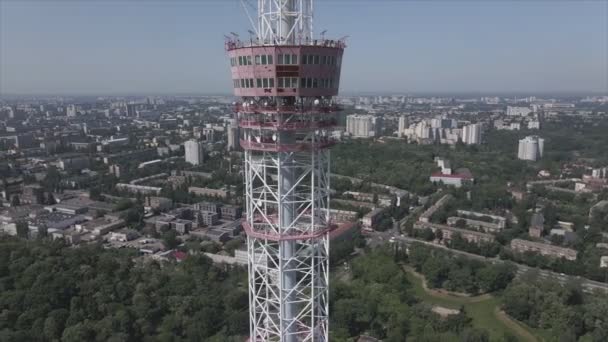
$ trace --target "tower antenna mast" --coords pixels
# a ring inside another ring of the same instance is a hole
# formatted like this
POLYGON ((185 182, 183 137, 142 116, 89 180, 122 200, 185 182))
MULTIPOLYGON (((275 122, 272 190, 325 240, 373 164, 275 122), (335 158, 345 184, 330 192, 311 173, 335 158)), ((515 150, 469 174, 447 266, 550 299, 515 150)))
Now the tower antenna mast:
POLYGON ((253 24, 256 38, 242 42, 237 36, 227 37, 226 46, 230 62, 235 95, 238 99, 234 107, 239 125, 240 146, 244 149, 244 164, 246 211, 243 227, 247 235, 250 342, 328 342, 329 233, 332 228, 330 204, 330 158, 329 147, 333 145, 330 132, 337 123, 336 114, 339 109, 333 98, 338 94, 342 56, 345 46, 344 41, 324 39, 315 40, 313 32, 313 0, 257 0, 257 22, 253 24))

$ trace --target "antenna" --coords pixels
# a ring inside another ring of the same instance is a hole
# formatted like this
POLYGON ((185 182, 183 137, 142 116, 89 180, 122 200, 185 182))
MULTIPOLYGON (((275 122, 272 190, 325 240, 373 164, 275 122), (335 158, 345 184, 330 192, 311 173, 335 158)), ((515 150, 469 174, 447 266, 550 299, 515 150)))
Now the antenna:
POLYGON ((245 12, 252 27, 255 31, 255 35, 259 38, 260 36, 257 25, 256 24, 250 14, 250 9, 249 11, 248 6, 252 11, 256 12, 257 11, 255 6, 248 0, 240 0, 241 4, 245 12))

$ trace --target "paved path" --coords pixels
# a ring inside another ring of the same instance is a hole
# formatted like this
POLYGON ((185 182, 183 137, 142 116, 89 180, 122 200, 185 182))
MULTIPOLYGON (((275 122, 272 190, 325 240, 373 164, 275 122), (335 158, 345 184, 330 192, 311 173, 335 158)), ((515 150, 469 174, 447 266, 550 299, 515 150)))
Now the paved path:
POLYGON ((495 317, 508 327, 510 329, 517 333, 521 337, 527 341, 531 341, 537 342, 538 338, 530 333, 527 329, 522 326, 521 323, 513 319, 507 314, 502 310, 497 307, 494 312, 495 317))
POLYGON ((423 244, 431 247, 445 250, 451 253, 461 255, 473 259, 494 263, 499 263, 510 262, 517 267, 517 274, 520 275, 530 271, 535 271, 542 278, 555 280, 561 284, 565 284, 569 282, 579 282, 583 290, 588 293, 598 290, 602 290, 608 293, 608 284, 592 280, 578 276, 571 276, 550 271, 543 269, 531 267, 510 261, 497 258, 490 258, 475 254, 449 248, 445 246, 404 236, 400 236, 396 234, 388 237, 383 235, 372 237, 372 239, 377 238, 386 243, 392 238, 395 241, 403 243, 407 246, 414 242, 423 244))

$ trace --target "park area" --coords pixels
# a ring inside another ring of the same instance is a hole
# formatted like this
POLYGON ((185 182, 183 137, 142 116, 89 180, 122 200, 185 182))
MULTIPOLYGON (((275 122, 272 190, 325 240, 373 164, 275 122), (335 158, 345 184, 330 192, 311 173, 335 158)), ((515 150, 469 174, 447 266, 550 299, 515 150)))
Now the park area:
POLYGON ((403 268, 416 296, 426 303, 436 306, 451 309, 458 309, 463 308, 466 313, 472 320, 473 326, 482 329, 489 331, 491 340, 496 341, 500 340, 507 334, 516 336, 518 340, 529 342, 539 342, 545 340, 534 335, 532 329, 517 321, 512 319, 500 309, 500 300, 491 294, 485 294, 477 296, 468 296, 443 290, 438 290, 427 288, 424 276, 416 272, 410 266, 404 266, 403 268))

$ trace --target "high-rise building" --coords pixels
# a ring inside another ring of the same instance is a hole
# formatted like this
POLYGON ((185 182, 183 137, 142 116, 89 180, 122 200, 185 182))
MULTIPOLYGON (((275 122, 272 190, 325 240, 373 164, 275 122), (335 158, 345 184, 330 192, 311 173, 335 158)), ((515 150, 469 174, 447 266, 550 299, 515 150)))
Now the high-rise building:
POLYGON ((527 107, 523 107, 507 106, 507 108, 506 115, 511 116, 526 116, 531 113, 533 112, 533 110, 527 107))
POLYGON ((204 160, 204 148, 202 143, 194 139, 190 139, 184 143, 185 151, 185 161, 193 165, 202 165, 204 160))
POLYGON ((228 151, 233 151, 238 150, 239 146, 239 128, 238 124, 236 120, 230 120, 230 123, 228 124, 227 131, 227 147, 226 147, 228 151))
POLYGON ((257 0, 257 21, 250 40, 241 41, 236 34, 226 40, 235 95, 239 98, 236 105, 241 133, 240 145, 244 150, 246 217, 242 224, 247 237, 249 284, 250 342, 273 342, 328 341, 329 310, 328 301, 330 212, 329 207, 329 148, 333 143, 330 133, 337 121, 335 113, 338 109, 334 99, 338 92, 342 57, 345 46, 344 40, 333 40, 315 37, 312 24, 313 12, 313 0, 257 0))
POLYGON ((66 108, 66 115, 69 117, 74 117, 78 114, 77 113, 75 105, 71 104, 73 105, 68 105, 66 108))
POLYGON ((431 128, 426 121, 422 121, 418 123, 417 123, 415 127, 414 132, 415 134, 418 139, 430 139, 432 136, 432 130, 431 128))
POLYGON ((346 119, 346 131, 353 137, 359 138, 363 138, 378 137, 382 129, 382 119, 378 117, 371 115, 366 115, 354 114, 352 115, 348 115, 346 119))
POLYGON ((537 136, 528 136, 523 139, 519 140, 518 155, 518 159, 523 160, 537 161, 538 159, 542 158, 544 149, 544 139, 537 136))
POLYGON ((128 117, 136 117, 137 115, 137 109, 136 104, 127 104, 126 107, 126 113, 128 117))
POLYGON ((528 121, 528 129, 532 130, 535 129, 540 129, 540 121, 538 120, 531 120, 533 121, 528 121))
POLYGON ((606 167, 604 167, 602 168, 593 169, 592 171, 592 175, 590 175, 594 178, 608 178, 608 168, 606 167))
POLYGON ((482 133, 482 125, 478 123, 476 124, 472 124, 464 126, 462 132, 462 140, 464 144, 470 145, 475 144, 479 144, 481 143, 482 133))
POLYGON ((398 125, 398 137, 400 138, 404 136, 405 132, 405 131, 408 127, 408 118, 404 116, 400 116, 399 118, 398 125))

